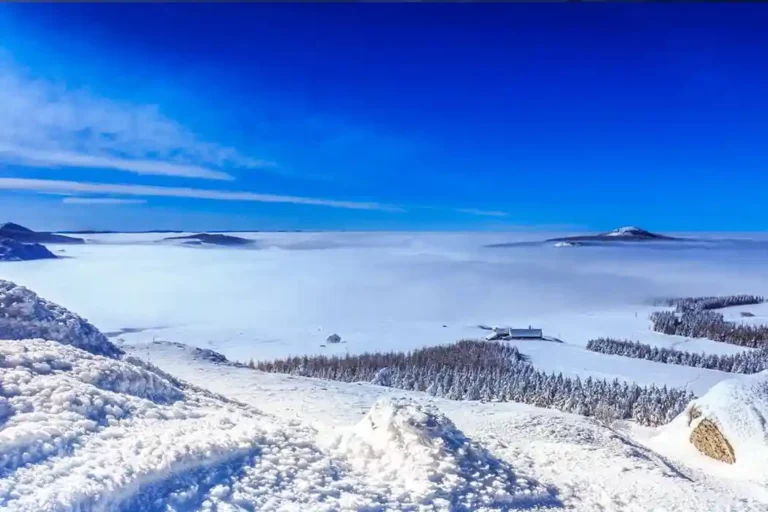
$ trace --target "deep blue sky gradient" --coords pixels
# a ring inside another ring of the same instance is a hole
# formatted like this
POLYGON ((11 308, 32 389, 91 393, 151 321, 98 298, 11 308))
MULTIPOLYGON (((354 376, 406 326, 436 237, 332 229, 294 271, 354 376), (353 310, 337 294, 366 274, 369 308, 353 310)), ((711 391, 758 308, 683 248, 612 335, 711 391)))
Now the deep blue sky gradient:
MULTIPOLYGON (((768 152, 768 5, 684 4, 673 5, 529 4, 226 4, 40 5, 0 6, 0 45, 36 76, 120 101, 158 105, 162 112, 205 139, 241 149, 278 163, 278 172, 245 171, 224 183, 76 169, 50 171, 13 166, 0 167, 0 174, 23 177, 243 190, 401 205, 406 212, 343 210, 323 207, 153 198, 145 205, 100 205, 98 219, 86 214, 72 216, 73 227, 168 227, 198 228, 207 214, 220 228, 405 229, 500 229, 517 226, 573 226, 597 231, 631 223, 655 230, 768 230, 768 152), (473 208, 507 212, 506 218, 457 213, 454 208, 473 208)), ((43 212, 87 208, 59 204, 56 198, 3 191, 0 197, 7 205, 38 201, 43 212)))

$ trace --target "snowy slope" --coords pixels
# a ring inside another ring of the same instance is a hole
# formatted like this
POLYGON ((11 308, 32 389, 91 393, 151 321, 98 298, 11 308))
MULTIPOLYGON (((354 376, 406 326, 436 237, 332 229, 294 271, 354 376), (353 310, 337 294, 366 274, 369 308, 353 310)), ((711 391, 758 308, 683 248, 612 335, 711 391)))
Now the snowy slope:
MULTIPOLYGON (((516 475, 512 468, 473 443, 440 414, 405 404, 384 404, 370 412, 380 428, 390 433, 392 442, 373 452, 363 449, 361 442, 341 441, 332 449, 317 442, 317 430, 292 420, 281 419, 182 382, 147 363, 119 354, 107 339, 78 316, 6 281, 0 311, 13 328, 5 332, 60 337, 57 341, 37 339, 0 340, 0 509, 14 512, 118 510, 128 511, 251 510, 505 510, 518 505, 537 510, 560 505, 551 490, 528 478, 516 475), (383 457, 410 461, 412 473, 422 475, 421 485, 414 487, 411 480, 384 478, 367 470, 383 457), (409 458, 421 446, 420 458, 409 458), (393 411, 390 416, 377 414, 382 410, 393 411)), ((176 344, 160 344, 206 364, 221 366, 221 358, 176 344)), ((373 439, 359 428, 355 432, 367 439, 373 439)))
MULTIPOLYGON (((718 472, 686 454, 680 455, 673 446, 662 445, 656 452, 640 444, 657 433, 656 429, 633 427, 634 440, 626 433, 604 427, 587 418, 514 403, 460 402, 433 398, 429 395, 358 383, 352 384, 273 374, 225 365, 194 357, 193 351, 174 345, 160 343, 129 348, 131 352, 151 358, 152 362, 167 370, 172 369, 184 378, 244 402, 253 404, 281 418, 301 420, 320 432, 321 445, 342 447, 344 453, 353 453, 369 450, 374 454, 379 446, 400 442, 386 431, 369 427, 367 417, 373 415, 373 425, 381 416, 393 415, 390 409, 374 413, 370 408, 380 401, 410 400, 431 410, 436 408, 463 432, 503 462, 515 468, 516 475, 535 480, 552 490, 565 509, 589 512, 597 510, 687 512, 697 510, 763 511, 768 505, 768 494, 762 484, 756 485, 739 475, 718 472)), ((412 487, 419 487, 419 475, 411 473, 409 464, 429 442, 422 443, 406 452, 396 451, 397 458, 377 458, 366 462, 369 472, 386 480, 388 476, 413 481, 412 487), (401 476, 390 470, 395 463, 403 467, 401 476)))
POLYGON ((559 503, 549 490, 527 479, 516 477, 510 465, 502 463, 472 444, 460 431, 435 415, 426 416, 419 408, 396 405, 396 414, 382 418, 379 426, 396 439, 411 439, 404 444, 379 446, 379 451, 369 451, 348 439, 329 452, 317 445, 315 430, 291 421, 282 420, 187 386, 180 388, 151 371, 126 362, 92 354, 55 342, 38 340, 0 341, 0 412, 0 509, 18 511, 63 510, 245 510, 358 510, 365 508, 407 511, 422 503, 426 510, 500 510, 516 504, 547 507, 559 503), (366 470, 381 462, 382 458, 410 459, 411 472, 422 475, 418 487, 411 480, 383 478, 366 470), (413 459, 416 447, 428 447, 419 457, 413 459))

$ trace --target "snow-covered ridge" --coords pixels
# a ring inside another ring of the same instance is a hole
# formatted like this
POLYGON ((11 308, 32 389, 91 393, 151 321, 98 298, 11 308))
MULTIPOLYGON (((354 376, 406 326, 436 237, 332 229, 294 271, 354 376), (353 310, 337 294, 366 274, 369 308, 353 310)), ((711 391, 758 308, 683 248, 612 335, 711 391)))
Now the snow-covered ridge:
POLYGON ((58 305, 41 298, 30 290, 11 282, 0 279, 0 340, 42 339, 51 340, 74 346, 95 354, 116 357, 124 353, 92 325, 78 315, 58 305))

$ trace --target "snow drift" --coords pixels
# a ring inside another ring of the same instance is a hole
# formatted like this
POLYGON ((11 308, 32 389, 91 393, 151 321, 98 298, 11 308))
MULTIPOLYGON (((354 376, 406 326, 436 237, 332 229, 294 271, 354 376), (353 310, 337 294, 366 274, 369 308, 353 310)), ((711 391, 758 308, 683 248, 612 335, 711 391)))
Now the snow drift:
POLYGON ((95 354, 116 357, 123 353, 92 325, 76 314, 60 306, 39 297, 32 291, 9 281, 0 280, 0 340, 46 339, 74 346, 95 354))
POLYGON ((486 507, 523 507, 533 504, 555 504, 556 500, 546 489, 535 482, 515 475, 510 466, 492 456, 485 450, 476 446, 446 417, 439 411, 405 401, 384 400, 376 403, 357 425, 333 439, 330 444, 332 452, 347 458, 356 469, 375 476, 385 484, 404 489, 413 494, 422 504, 434 504, 441 510, 476 510, 486 507))

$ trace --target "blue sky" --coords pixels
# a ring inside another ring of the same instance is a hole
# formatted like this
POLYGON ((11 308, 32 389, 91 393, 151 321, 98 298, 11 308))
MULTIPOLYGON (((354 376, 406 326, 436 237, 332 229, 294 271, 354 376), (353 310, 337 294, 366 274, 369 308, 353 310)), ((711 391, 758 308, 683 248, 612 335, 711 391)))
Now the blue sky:
POLYGON ((656 230, 767 230, 768 86, 768 5, 652 5, 376 4, 233 5, 0 5, 0 211, 2 217, 42 228, 149 229, 533 229, 602 230, 629 223, 656 230))

